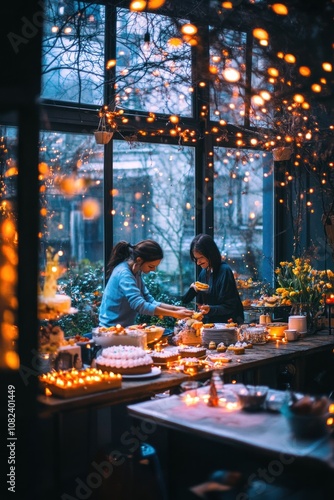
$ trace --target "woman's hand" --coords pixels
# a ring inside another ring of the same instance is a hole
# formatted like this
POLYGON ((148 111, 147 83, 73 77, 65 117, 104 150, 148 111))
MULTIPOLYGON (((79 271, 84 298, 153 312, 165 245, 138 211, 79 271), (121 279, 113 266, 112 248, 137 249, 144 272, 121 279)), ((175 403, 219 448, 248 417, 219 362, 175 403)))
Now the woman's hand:
POLYGON ((210 309, 210 306, 208 305, 197 305, 199 310, 205 315, 209 313, 210 309))
POLYGON ((193 288, 197 294, 199 291, 199 289, 197 288, 195 283, 192 283, 190 286, 190 288, 193 288))
POLYGON ((185 309, 187 308, 177 307, 175 311, 173 316, 178 319, 190 318, 193 314, 194 312, 193 310, 185 309))

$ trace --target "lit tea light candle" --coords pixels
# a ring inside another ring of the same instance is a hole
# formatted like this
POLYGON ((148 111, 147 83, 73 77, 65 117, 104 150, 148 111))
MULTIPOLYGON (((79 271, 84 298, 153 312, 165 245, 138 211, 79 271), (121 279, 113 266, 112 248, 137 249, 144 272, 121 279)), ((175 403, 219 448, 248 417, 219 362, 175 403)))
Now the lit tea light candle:
POLYGON ((162 346, 161 342, 159 342, 154 346, 154 350, 157 352, 161 352, 162 350, 162 346))
POLYGON ((329 294, 331 295, 327 296, 326 300, 326 304, 334 304, 334 294, 329 294))
POLYGON ((204 394, 202 395, 201 395, 200 399, 206 404, 208 403, 210 395, 209 397, 209 394, 204 394))
POLYGON ((199 397, 197 396, 193 396, 190 394, 185 393, 182 397, 182 401, 188 406, 194 405, 198 403, 199 401, 199 397))
POLYGON ((227 402, 225 408, 227 410, 231 411, 238 410, 239 408, 239 403, 237 402, 227 402))

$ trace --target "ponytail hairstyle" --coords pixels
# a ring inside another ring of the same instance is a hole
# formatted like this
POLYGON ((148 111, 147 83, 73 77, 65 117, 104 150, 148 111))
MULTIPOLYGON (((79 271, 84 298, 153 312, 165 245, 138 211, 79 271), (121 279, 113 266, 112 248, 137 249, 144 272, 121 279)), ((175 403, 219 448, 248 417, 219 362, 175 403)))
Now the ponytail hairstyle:
POLYGON ((117 265, 126 260, 132 260, 134 263, 138 257, 145 262, 151 262, 157 260, 161 260, 163 257, 163 251, 159 244, 156 241, 149 239, 143 240, 136 244, 132 245, 125 241, 121 241, 114 246, 111 253, 111 256, 107 265, 107 278, 108 280, 112 272, 117 265))
POLYGON ((206 234, 199 234, 192 240, 190 248, 190 256, 193 261, 196 262, 193 252, 195 251, 201 254, 209 260, 209 266, 213 269, 213 273, 216 274, 220 267, 222 260, 220 252, 215 242, 211 236, 206 234))

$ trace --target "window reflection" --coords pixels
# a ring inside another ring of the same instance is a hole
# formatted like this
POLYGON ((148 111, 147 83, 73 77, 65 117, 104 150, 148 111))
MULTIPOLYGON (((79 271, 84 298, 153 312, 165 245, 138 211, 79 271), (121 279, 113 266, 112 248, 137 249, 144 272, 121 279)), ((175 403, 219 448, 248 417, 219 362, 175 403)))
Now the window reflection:
POLYGON ((264 218, 263 207, 266 202, 266 221, 270 220, 270 214, 272 214, 272 201, 273 179, 269 167, 270 159, 261 152, 249 150, 231 150, 224 148, 215 148, 214 210, 214 227, 216 238, 223 255, 234 270, 241 274, 245 274, 256 280, 267 278, 264 274, 264 261, 272 258, 272 248, 271 235, 265 235, 263 230, 264 218))
POLYGON ((181 292, 193 279, 193 267, 189 258, 189 250, 190 242, 194 235, 194 222, 195 218, 194 199, 194 150, 190 147, 183 147, 181 151, 178 146, 151 144, 141 144, 132 150, 125 141, 114 141, 113 176, 113 187, 114 241, 125 240, 134 243, 142 239, 149 238, 156 239, 161 245, 164 250, 164 258, 158 270, 165 275, 173 292, 181 292))
POLYGON ((220 32, 214 32, 211 28, 210 63, 210 72, 212 76, 213 82, 210 92, 211 110, 211 119, 216 120, 224 120, 234 124, 244 125, 245 109, 245 93, 246 71, 246 33, 224 29, 220 32))
POLYGON ((95 262, 102 260, 103 252, 103 216, 102 212, 103 188, 103 150, 95 144, 94 137, 79 134, 53 133, 45 132, 40 135, 40 163, 39 167, 41 186, 40 191, 41 213, 40 239, 41 245, 41 255, 50 246, 62 252, 61 261, 67 266, 85 259, 95 262))
POLYGON ((81 103, 101 104, 103 96, 104 66, 104 48, 105 6, 77 1, 63 3, 56 0, 47 0, 45 10, 45 21, 43 43, 42 71, 43 75, 42 86, 42 98, 81 103))
POLYGON ((189 45, 182 43, 178 27, 174 21, 168 17, 150 13, 133 12, 123 9, 117 9, 118 22, 117 29, 116 99, 119 106, 125 109, 132 109, 157 113, 175 113, 190 117, 192 113, 191 62, 191 49, 189 45))

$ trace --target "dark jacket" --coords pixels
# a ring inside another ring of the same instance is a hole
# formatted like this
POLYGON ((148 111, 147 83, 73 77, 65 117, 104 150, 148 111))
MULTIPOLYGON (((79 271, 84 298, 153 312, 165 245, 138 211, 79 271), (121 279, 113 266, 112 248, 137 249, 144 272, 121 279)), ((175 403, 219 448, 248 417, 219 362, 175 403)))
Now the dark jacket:
POLYGON ((210 312, 204 316, 203 322, 207 323, 211 322, 216 323, 226 323, 230 319, 239 324, 244 323, 244 314, 243 307, 232 270, 226 262, 222 262, 216 276, 212 272, 208 277, 206 269, 202 269, 197 280, 209 284, 209 292, 195 292, 194 288, 189 288, 188 292, 182 297, 182 301, 186 304, 190 302, 196 297, 196 304, 206 304, 210 305, 210 312))

